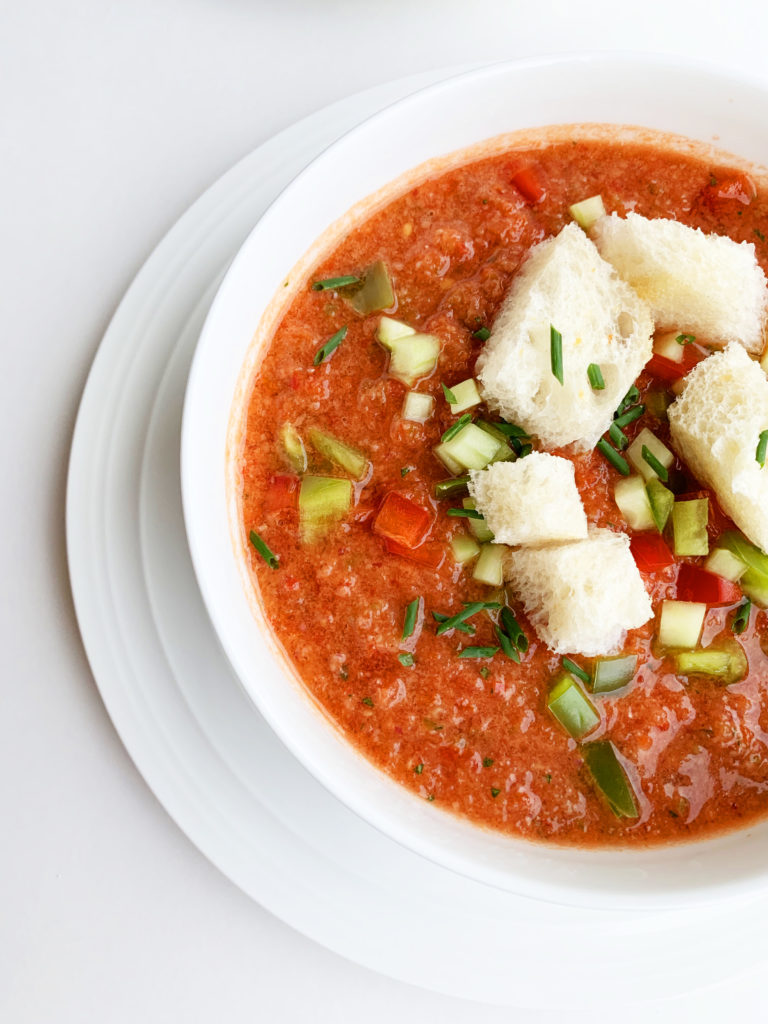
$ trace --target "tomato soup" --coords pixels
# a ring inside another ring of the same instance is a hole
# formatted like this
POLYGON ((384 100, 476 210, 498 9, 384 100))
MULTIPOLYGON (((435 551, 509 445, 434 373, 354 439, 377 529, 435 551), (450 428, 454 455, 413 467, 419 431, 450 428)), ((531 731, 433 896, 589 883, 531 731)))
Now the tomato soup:
MULTIPOLYGON (((575 138, 489 156, 446 171, 400 195, 357 226, 323 259, 289 303, 257 368, 245 410, 241 500, 243 537, 257 590, 271 628, 315 702, 371 762, 418 797, 483 826, 530 839, 580 845, 635 845, 700 837, 750 822, 768 809, 768 612, 745 602, 737 586, 707 608, 701 645, 738 645, 747 666, 736 680, 681 673, 673 655, 658 645, 658 617, 627 634, 622 653, 638 658, 631 679, 613 692, 587 694, 600 719, 587 740, 612 744, 634 797, 635 814, 620 816, 594 783, 580 744, 554 717, 548 703, 553 682, 563 674, 562 658, 544 645, 511 594, 473 578, 473 561, 458 561, 451 540, 470 534, 471 519, 447 510, 462 507, 461 485, 435 488, 452 477, 433 451, 456 421, 444 389, 469 378, 500 304, 531 247, 570 223, 569 205, 599 193, 608 212, 668 218, 755 245, 760 264, 768 269, 768 195, 737 169, 648 143, 575 138), (438 366, 411 387, 391 375, 388 353, 376 338, 381 314, 355 311, 361 276, 382 261, 394 292, 385 314, 440 340, 438 366), (325 524, 302 523, 298 495, 309 494, 306 478, 329 480, 339 512, 325 524), (526 640, 510 656, 496 629, 507 604, 526 640), (411 389, 431 399, 424 422, 403 417, 404 398, 411 389), (439 627, 475 602, 483 606, 450 629, 439 627)), ((632 534, 613 500, 617 471, 598 450, 576 453, 564 448, 555 452, 572 460, 589 524, 632 534)), ((654 568, 653 548, 668 535, 637 534, 632 547, 655 610, 664 598, 676 598, 682 566, 701 568, 704 559, 675 557, 654 568)), ((668 444, 665 406, 673 397, 669 375, 649 364, 636 383, 641 414, 623 429, 629 442, 646 426, 668 444)), ((709 497, 709 544, 733 527, 709 492, 677 461, 670 484, 676 493, 709 497)), ((573 655, 571 662, 589 678, 592 660, 573 655)), ((473 418, 498 419, 481 404, 468 411, 473 418)), ((518 458, 536 439, 515 438, 518 458)))

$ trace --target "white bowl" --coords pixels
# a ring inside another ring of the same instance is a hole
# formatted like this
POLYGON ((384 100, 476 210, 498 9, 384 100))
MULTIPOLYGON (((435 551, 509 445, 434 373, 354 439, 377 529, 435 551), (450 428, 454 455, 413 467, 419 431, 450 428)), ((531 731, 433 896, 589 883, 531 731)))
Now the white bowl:
POLYGON ((583 850, 535 844, 478 828, 412 795, 367 762, 313 704, 267 629, 254 594, 243 555, 236 493, 228 455, 238 445, 239 410, 261 345, 290 291, 283 282, 296 280, 359 213, 398 189, 390 183, 422 164, 506 132, 552 124, 610 123, 636 125, 689 136, 761 164, 768 164, 768 88, 673 58, 602 54, 548 58, 501 64, 464 74, 417 93, 364 122, 321 154, 279 197, 251 233, 223 280, 202 332, 187 389, 182 438, 182 488, 189 543, 201 590, 222 645, 249 696, 292 752, 331 792, 379 829, 424 856, 478 880, 526 896, 575 905, 628 907, 675 906, 754 891, 768 885, 768 821, 712 840, 641 850, 583 850))

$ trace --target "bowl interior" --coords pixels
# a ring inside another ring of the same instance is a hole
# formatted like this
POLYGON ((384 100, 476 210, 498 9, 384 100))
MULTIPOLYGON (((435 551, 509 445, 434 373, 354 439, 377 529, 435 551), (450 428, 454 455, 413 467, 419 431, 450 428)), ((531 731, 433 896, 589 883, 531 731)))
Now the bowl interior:
POLYGON ((452 154, 503 134, 548 125, 597 123, 634 126, 683 135, 760 165, 768 164, 768 90, 761 85, 724 76, 710 68, 637 55, 585 55, 502 64, 465 74, 424 90, 369 119, 321 154, 278 198, 249 236, 225 277, 203 329, 188 385, 182 434, 182 488, 189 543, 201 590, 216 632, 244 688, 292 752, 340 799, 384 832, 427 857, 474 878, 523 895, 576 905, 628 907, 673 906, 751 891, 768 883, 768 822, 709 840, 645 850, 580 850, 537 845, 477 828, 409 794, 362 758, 311 701, 264 622, 242 554, 237 496, 231 470, 239 442, 240 412, 261 347, 292 290, 316 259, 356 218, 421 175, 462 158, 452 154))

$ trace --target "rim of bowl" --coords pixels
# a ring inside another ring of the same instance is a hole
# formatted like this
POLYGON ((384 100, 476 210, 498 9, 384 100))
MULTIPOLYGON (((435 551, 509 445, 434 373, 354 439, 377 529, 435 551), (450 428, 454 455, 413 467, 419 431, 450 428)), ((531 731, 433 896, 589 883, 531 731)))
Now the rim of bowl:
MULTIPOLYGON (((768 858, 759 856, 758 832, 768 844, 768 821, 710 839, 638 849, 549 846, 483 829, 411 794, 361 755, 312 700, 266 625, 254 593, 249 592, 243 547, 227 491, 227 475, 232 459, 227 447, 232 417, 240 407, 244 362, 253 356, 256 329, 272 307, 272 320, 284 305, 278 298, 281 279, 297 267, 309 269, 316 255, 328 249, 330 225, 380 189, 396 194, 391 184, 423 161, 405 161, 399 173, 384 175, 376 188, 352 189, 352 201, 338 200, 336 217, 326 220, 285 263, 278 262, 248 312, 250 328, 244 335, 242 302, 255 272, 273 252, 274 228, 291 216, 292 203, 316 197, 312 182, 369 142, 390 121, 409 121, 422 109, 444 102, 448 94, 498 85, 499 79, 552 78, 571 72, 613 84, 612 73, 635 78, 637 89, 652 71, 675 82, 749 94, 768 107, 768 84, 755 78, 727 73, 709 62, 652 54, 607 52, 554 55, 498 62, 454 75, 415 92, 365 119, 322 151, 279 193, 236 254, 217 292, 200 335, 187 386, 182 423, 181 463, 182 503, 193 566, 211 622, 243 688, 279 737, 311 774, 347 806, 386 835, 440 865, 484 883, 536 899, 587 907, 672 907, 750 894, 768 884, 768 858), (264 688, 263 658, 278 680, 272 689, 264 688), (754 837, 752 855, 744 856, 747 838, 754 837), (735 854, 740 846, 742 864, 733 871, 735 854), (720 859, 720 869, 713 871, 712 859, 720 859)), ((446 154, 477 145, 484 135, 440 151, 446 154)), ((546 124, 589 122, 562 118, 546 124)), ((611 118, 607 123, 633 123, 627 119, 611 118)), ((768 163, 768 143, 760 159, 768 163)))

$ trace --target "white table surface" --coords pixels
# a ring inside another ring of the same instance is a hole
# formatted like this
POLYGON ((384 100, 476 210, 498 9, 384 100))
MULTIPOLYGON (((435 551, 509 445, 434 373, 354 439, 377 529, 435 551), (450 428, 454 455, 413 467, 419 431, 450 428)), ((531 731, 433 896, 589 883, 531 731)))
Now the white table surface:
MULTIPOLYGON (((767 77, 768 8, 763 3, 733 0, 711 15, 701 0, 623 5, 615 0, 537 0, 392 0, 372 6, 353 0, 35 0, 0 0, 0 250, 3 371, 0 375, 3 501, 0 510, 3 663, 0 680, 0 1019, 5 1024, 268 1021, 402 1022, 555 1021, 555 1014, 511 1011, 465 1003, 399 984, 346 962, 295 933, 250 901, 203 858, 165 814, 127 757, 100 702, 77 632, 66 571, 63 512, 66 464, 74 418, 88 368, 114 307, 151 249, 192 201, 235 161, 273 133, 335 99, 383 81, 433 67, 576 49, 640 49, 693 55, 767 77)), ((715 1020, 764 1005, 759 972, 738 981, 643 1011, 621 1012, 622 1020, 715 1020)), ((574 996, 574 1021, 590 1019, 588 998, 574 996)))

